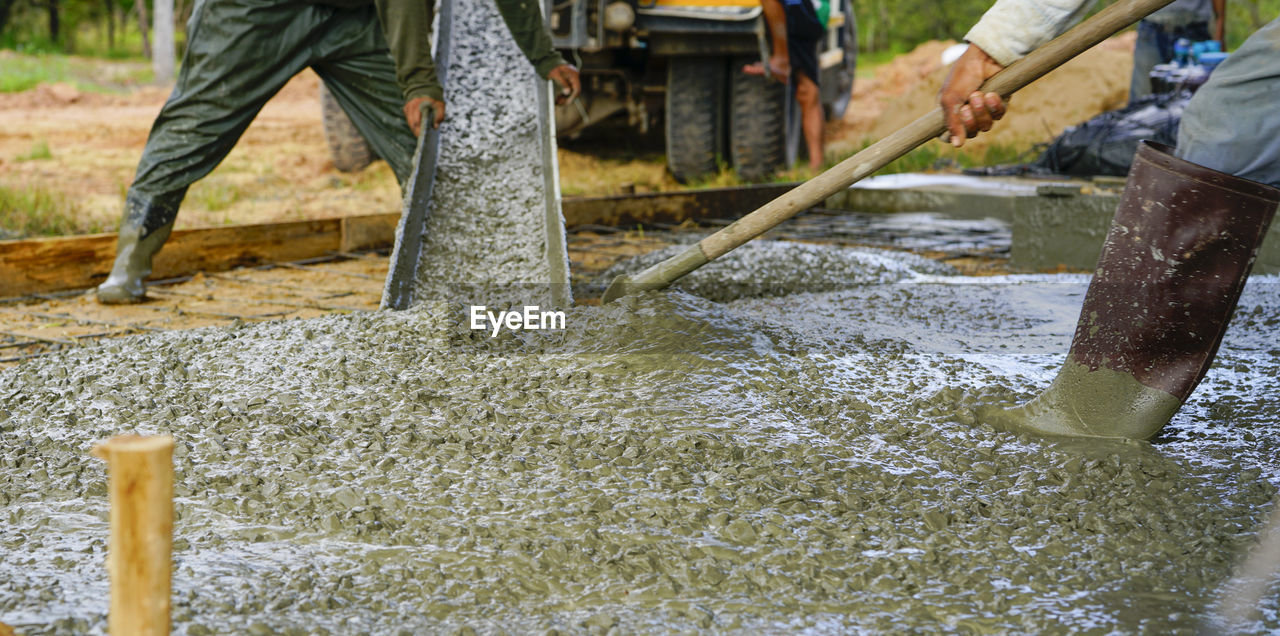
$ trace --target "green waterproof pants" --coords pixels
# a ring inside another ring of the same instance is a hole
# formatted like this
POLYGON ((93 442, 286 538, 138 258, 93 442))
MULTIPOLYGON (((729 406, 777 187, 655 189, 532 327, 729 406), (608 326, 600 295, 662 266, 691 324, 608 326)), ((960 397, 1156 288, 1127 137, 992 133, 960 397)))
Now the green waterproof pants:
POLYGON ((125 221, 141 224, 143 237, 171 223, 189 185, 208 174, 223 160, 266 102, 299 72, 310 66, 321 78, 376 153, 388 162, 401 183, 409 176, 416 141, 402 114, 404 100, 396 80, 395 67, 373 4, 350 9, 308 3, 273 0, 204 0, 197 2, 188 25, 188 45, 173 92, 153 124, 126 203, 125 221))

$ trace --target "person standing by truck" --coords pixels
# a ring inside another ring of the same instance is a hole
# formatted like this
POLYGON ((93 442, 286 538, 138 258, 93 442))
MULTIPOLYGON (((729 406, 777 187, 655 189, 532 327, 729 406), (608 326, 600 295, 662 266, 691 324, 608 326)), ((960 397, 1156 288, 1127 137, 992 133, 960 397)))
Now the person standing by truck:
MULTIPOLYGON (((226 156, 266 102, 296 74, 309 66, 318 74, 379 157, 385 158, 401 183, 410 175, 423 104, 432 106, 437 127, 445 117, 444 91, 437 78, 429 38, 433 12, 430 0, 209 0, 197 3, 187 29, 188 43, 174 90, 154 122, 125 203, 113 267, 106 281, 97 288, 98 301, 108 304, 140 302, 146 298, 144 281, 151 271, 153 258, 169 235, 188 187, 214 169, 226 156)), ((554 80, 565 89, 559 99, 572 99, 580 89, 578 71, 556 52, 541 17, 539 3, 532 0, 497 0, 497 7, 517 43, 541 78, 554 80)))
POLYGON ((1225 45, 1225 0, 1175 0, 1174 2, 1139 22, 1138 35, 1135 46, 1129 98, 1130 103, 1152 94, 1150 74, 1156 65, 1172 62, 1175 56, 1175 43, 1181 38, 1192 42, 1214 40, 1225 45))
POLYGON ((824 157, 823 143, 824 115, 818 81, 820 74, 818 51, 819 44, 826 31, 826 17, 818 12, 829 13, 829 3, 816 7, 811 0, 762 0, 762 7, 769 30, 772 47, 770 59, 745 66, 743 71, 750 74, 765 75, 764 64, 769 64, 769 76, 780 81, 789 80, 801 113, 802 130, 809 159, 809 169, 815 173, 821 171, 824 157))

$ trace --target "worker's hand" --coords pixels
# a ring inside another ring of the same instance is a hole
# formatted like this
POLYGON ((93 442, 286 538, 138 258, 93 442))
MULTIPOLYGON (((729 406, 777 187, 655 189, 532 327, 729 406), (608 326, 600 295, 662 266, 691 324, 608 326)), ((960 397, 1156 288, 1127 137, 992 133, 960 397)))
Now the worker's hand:
POLYGON ((1004 100, 996 93, 983 93, 977 90, 985 80, 999 72, 1003 67, 978 47, 971 44, 953 66, 939 93, 939 100, 945 116, 951 143, 957 148, 962 146, 965 139, 975 137, 980 131, 985 132, 991 129, 994 121, 1002 118, 1006 110, 1004 100))
MULTIPOLYGON (((769 60, 769 66, 768 73, 770 78, 782 83, 786 83, 790 75, 791 70, 788 56, 784 55, 772 55, 769 60)), ((759 61, 743 66, 742 73, 749 75, 762 76, 766 75, 764 63, 759 61)))
POLYGON ((555 100, 556 105, 567 103, 578 97, 581 91, 581 83, 578 69, 570 64, 563 64, 554 68, 549 72, 548 77, 560 87, 555 100))
POLYGON ((432 127, 438 129, 445 116, 445 104, 441 101, 425 96, 411 99, 404 106, 404 113, 407 121, 415 136, 419 136, 421 132, 422 106, 427 103, 432 107, 434 114, 434 119, 431 123, 432 127))

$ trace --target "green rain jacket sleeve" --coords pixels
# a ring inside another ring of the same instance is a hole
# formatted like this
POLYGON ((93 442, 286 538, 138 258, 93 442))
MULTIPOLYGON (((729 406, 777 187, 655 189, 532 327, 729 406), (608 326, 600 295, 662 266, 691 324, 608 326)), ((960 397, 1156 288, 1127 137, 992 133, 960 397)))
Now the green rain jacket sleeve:
MULTIPOLYGON (((439 82, 431 51, 430 32, 433 14, 433 2, 429 0, 374 0, 384 33, 395 62, 397 79, 406 100, 424 96, 443 101, 443 90, 439 82)), ((566 62, 553 48, 550 34, 545 27, 537 0, 496 0, 499 10, 517 44, 542 78, 546 79, 550 71, 566 62)))
POLYGON ((516 43, 533 66, 540 77, 547 79, 551 70, 566 63, 563 57, 553 48, 551 36, 544 23, 539 2, 535 0, 497 0, 496 4, 516 43))
POLYGON ((444 98, 443 89, 439 82, 432 56, 430 34, 433 15, 433 3, 429 0, 375 0, 376 10, 395 64, 397 79, 406 101, 421 97, 428 97, 441 102, 444 98))

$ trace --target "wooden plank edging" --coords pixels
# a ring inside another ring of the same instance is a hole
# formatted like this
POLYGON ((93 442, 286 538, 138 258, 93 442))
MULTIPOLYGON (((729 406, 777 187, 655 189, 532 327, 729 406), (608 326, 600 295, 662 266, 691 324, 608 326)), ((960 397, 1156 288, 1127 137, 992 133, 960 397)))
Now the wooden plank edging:
MULTIPOLYGON (((175 231, 155 259, 152 279, 160 279, 191 275, 201 271, 224 271, 235 267, 301 260, 344 250, 373 249, 389 245, 393 237, 396 213, 346 218, 180 230, 175 231)), ((0 241, 0 298, 97 286, 108 274, 115 254, 116 234, 96 234, 82 236, 0 241)))
MULTIPOLYGON (((238 267, 302 260, 334 253, 391 248, 400 214, 390 213, 290 222, 176 230, 155 259, 152 280, 191 275, 201 271, 218 272, 238 267)), ((564 198, 563 210, 568 228, 594 224, 623 227, 655 222, 678 223, 691 218, 737 218, 778 196, 796 184, 767 184, 750 186, 628 195, 564 198)), ((105 234, 0 241, 0 298, 95 287, 107 277, 115 254, 116 234, 105 234)))

